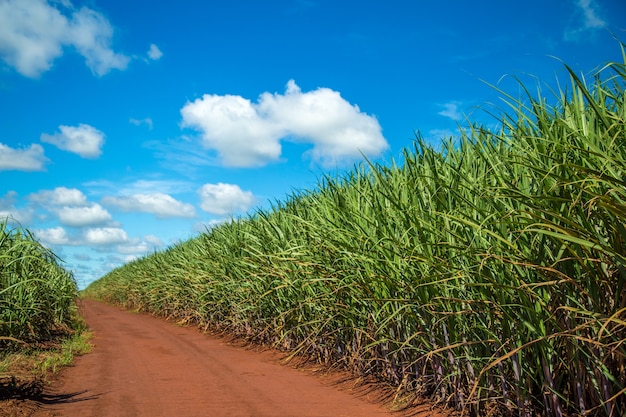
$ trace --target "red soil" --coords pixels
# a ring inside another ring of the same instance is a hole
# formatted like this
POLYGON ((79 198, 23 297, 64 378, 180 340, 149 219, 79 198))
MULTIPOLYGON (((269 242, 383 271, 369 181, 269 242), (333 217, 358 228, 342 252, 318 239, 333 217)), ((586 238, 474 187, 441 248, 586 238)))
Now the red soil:
MULTIPOLYGON (((258 352, 235 346, 218 337, 204 334, 191 327, 181 327, 145 314, 135 314, 86 299, 82 304, 83 316, 94 333, 92 353, 76 358, 75 365, 62 371, 57 381, 44 392, 33 415, 37 417, 51 416, 111 417, 204 416, 296 417, 349 416, 359 417, 378 416, 398 416, 376 400, 381 391, 373 390, 351 392, 349 383, 337 384, 340 377, 314 375, 309 371, 279 364, 280 355, 275 352, 258 352)), ((414 408, 412 414, 424 417, 445 416, 431 411, 427 408, 421 412, 414 408)))

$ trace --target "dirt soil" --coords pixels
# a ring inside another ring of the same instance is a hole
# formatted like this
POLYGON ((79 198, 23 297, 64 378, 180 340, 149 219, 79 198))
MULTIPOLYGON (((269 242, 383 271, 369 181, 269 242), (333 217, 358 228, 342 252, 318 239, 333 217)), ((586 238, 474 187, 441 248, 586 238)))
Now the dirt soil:
MULTIPOLYGON (((82 304, 82 314, 94 334, 92 352, 76 358, 74 366, 65 369, 58 375, 53 383, 33 398, 19 399, 20 408, 12 415, 41 417, 60 416, 103 417, 214 416, 284 417, 397 416, 406 414, 391 411, 380 401, 385 395, 384 390, 356 388, 341 374, 315 374, 310 370, 298 368, 280 363, 281 355, 273 351, 256 351, 236 346, 220 337, 204 334, 192 327, 181 327, 146 314, 132 313, 86 299, 82 304)), ((446 417, 425 404, 411 410, 410 414, 422 417, 446 417)))

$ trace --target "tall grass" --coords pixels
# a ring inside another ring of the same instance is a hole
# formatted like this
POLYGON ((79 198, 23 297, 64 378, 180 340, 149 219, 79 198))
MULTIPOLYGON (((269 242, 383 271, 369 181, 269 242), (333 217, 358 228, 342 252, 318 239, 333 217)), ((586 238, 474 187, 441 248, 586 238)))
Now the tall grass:
POLYGON ((61 266, 58 259, 51 251, 40 244, 27 229, 19 227, 11 227, 7 219, 0 219, 0 347, 10 342, 34 342, 47 339, 56 331, 69 324, 77 295, 77 287, 72 274, 61 266))
POLYGON ((323 178, 317 190, 298 193, 268 210, 215 227, 200 236, 121 267, 90 285, 86 293, 101 299, 228 331, 330 364, 340 364, 355 372, 373 375, 405 391, 423 395, 461 410, 466 415, 556 416, 579 415, 620 417, 626 411, 626 132, 625 64, 613 63, 598 71, 590 84, 566 67, 570 76, 569 90, 557 91, 557 103, 552 105, 538 93, 519 99, 503 94, 511 109, 498 118, 499 130, 488 130, 472 124, 457 140, 450 139, 437 151, 418 138, 413 148, 405 150, 401 163, 359 166, 341 178, 323 178))

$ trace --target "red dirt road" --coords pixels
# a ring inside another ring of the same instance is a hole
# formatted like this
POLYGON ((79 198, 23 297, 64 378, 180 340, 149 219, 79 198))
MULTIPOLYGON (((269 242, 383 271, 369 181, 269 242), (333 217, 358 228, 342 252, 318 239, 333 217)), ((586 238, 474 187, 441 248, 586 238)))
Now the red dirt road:
POLYGON ((82 307, 83 316, 94 333, 92 353, 76 358, 75 366, 63 370, 58 381, 44 394, 46 399, 33 416, 132 417, 186 417, 215 416, 286 417, 393 416, 384 406, 374 404, 330 384, 311 374, 279 364, 275 354, 255 352, 230 345, 219 338, 203 334, 193 328, 180 327, 145 314, 135 314, 86 299, 82 307))

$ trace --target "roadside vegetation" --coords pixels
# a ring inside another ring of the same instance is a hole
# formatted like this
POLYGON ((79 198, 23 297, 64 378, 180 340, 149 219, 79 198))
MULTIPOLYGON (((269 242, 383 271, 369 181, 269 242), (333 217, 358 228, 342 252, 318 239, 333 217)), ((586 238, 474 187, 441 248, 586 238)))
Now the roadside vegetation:
POLYGON ((79 294, 72 273, 62 267, 56 255, 39 243, 27 229, 17 226, 12 226, 8 219, 0 219, 0 409, 7 413, 20 411, 19 401, 38 395, 48 375, 71 363, 74 355, 86 352, 89 348, 89 334, 77 311, 76 302, 79 294))
POLYGON ((54 253, 40 244, 27 229, 10 225, 8 219, 0 219, 0 343, 5 346, 11 343, 27 343, 48 340, 55 333, 63 330, 71 324, 72 314, 75 310, 75 302, 78 295, 76 283, 71 273, 60 265, 59 260, 54 253))
POLYGON ((190 240, 122 266, 90 285, 84 293, 89 297, 229 332, 362 375, 371 375, 405 393, 415 394, 461 410, 464 415, 547 416, 622 416, 626 414, 626 100, 626 64, 610 63, 587 80, 568 68, 569 86, 546 97, 528 90, 522 99, 501 92, 509 109, 495 119, 498 128, 488 129, 472 124, 438 151, 418 138, 412 149, 405 149, 402 161, 385 165, 365 164, 338 178, 323 178, 316 190, 297 193, 270 208, 220 225, 190 240))

